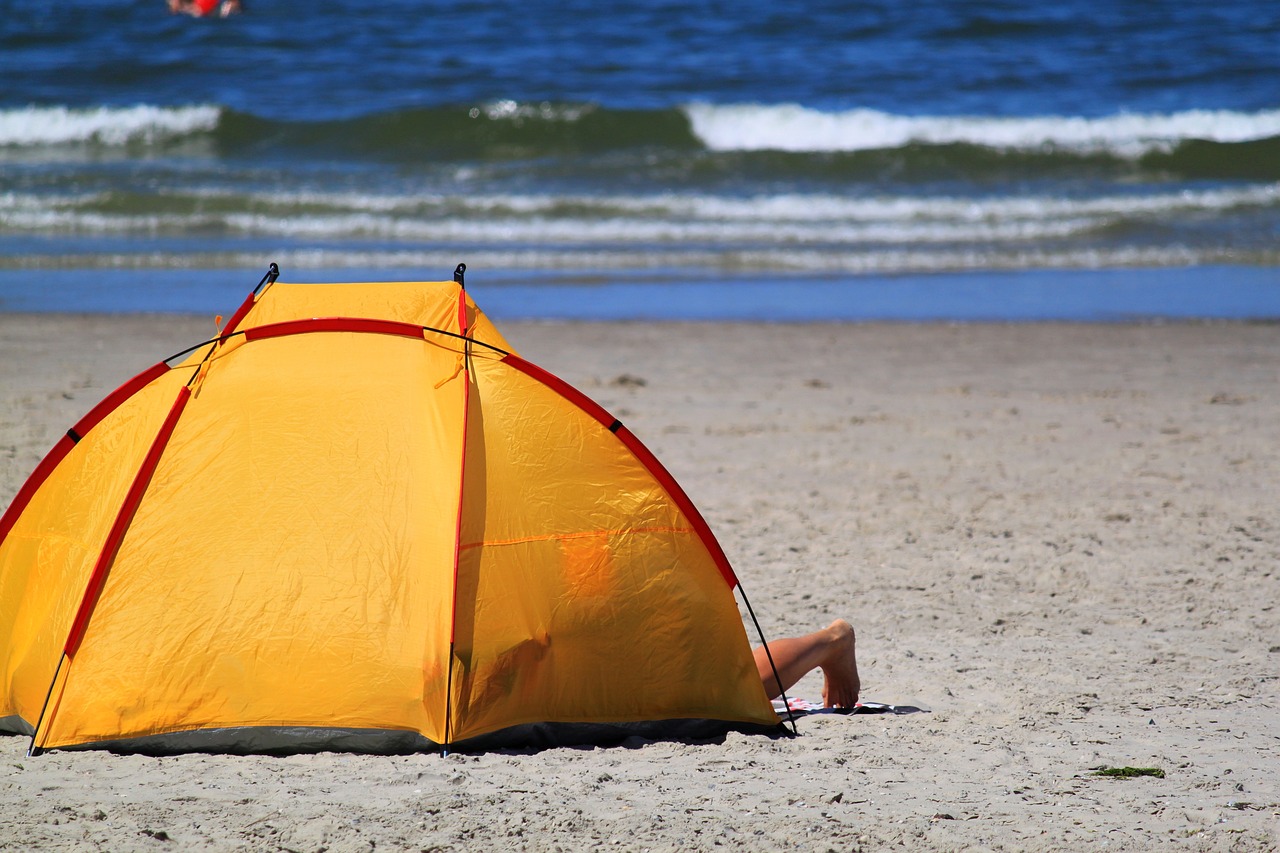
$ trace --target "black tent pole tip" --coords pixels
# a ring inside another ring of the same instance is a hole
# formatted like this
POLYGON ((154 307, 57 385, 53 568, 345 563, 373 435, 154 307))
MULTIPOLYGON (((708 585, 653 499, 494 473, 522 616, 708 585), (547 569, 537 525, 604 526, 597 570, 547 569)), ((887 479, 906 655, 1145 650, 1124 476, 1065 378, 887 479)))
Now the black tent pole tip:
POLYGON ((275 262, 271 262, 266 273, 252 292, 256 294, 266 285, 275 281, 279 277, 280 271, 278 266, 275 262))

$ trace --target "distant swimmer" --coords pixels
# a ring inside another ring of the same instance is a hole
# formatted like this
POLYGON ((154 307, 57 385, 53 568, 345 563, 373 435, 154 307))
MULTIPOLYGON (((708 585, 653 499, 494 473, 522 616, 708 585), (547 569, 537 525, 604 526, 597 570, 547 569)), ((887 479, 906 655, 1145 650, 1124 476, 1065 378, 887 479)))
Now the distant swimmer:
POLYGON ((206 17, 212 15, 216 11, 219 17, 226 17, 243 11, 241 0, 168 0, 168 6, 171 13, 176 14, 186 14, 196 17, 206 17))

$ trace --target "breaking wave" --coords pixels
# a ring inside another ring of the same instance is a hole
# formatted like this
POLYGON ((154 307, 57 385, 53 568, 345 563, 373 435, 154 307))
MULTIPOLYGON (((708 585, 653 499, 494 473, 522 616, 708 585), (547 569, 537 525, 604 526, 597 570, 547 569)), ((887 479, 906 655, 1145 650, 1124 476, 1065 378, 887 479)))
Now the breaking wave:
MULTIPOLYGON (((1279 172, 1280 109, 1253 112, 1194 110, 1165 114, 1119 114, 1108 116, 906 116, 865 109, 823 111, 799 105, 695 105, 657 110, 620 110, 595 105, 496 101, 472 106, 411 108, 331 121, 287 121, 235 111, 215 105, 102 107, 90 109, 50 106, 0 110, 0 149, 35 149, 74 146, 169 146, 191 140, 210 141, 220 156, 257 155, 268 149, 284 156, 341 156, 407 162, 428 157, 523 159, 561 155, 602 154, 639 149, 718 154, 772 152, 788 155, 853 155, 854 161, 822 161, 835 171, 858 172, 857 154, 895 151, 909 160, 924 148, 929 161, 944 160, 960 171, 994 168, 982 150, 1003 155, 1023 155, 1033 167, 1053 168, 1055 159, 1068 164, 1083 157, 1158 158, 1158 167, 1178 169, 1184 154, 1192 167, 1212 174, 1216 168, 1228 174, 1242 155, 1273 164, 1262 173, 1279 172)), ((799 169, 795 162, 782 159, 764 164, 783 171, 799 169)))
POLYGON ((941 145, 970 145, 1017 151, 1053 149, 1084 154, 1106 153, 1131 159, 1152 151, 1168 152, 1184 141, 1199 140, 1223 143, 1244 142, 1280 136, 1280 109, 1253 113, 1195 110, 1169 114, 1122 114, 1100 117, 1058 116, 1000 117, 978 116, 905 116, 865 109, 825 112, 797 105, 693 105, 686 108, 695 135, 712 151, 772 150, 798 152, 845 152, 899 148, 912 144, 941 145))
POLYGON ((150 144, 213 131, 218 126, 222 112, 220 108, 213 106, 189 106, 173 108, 145 105, 131 107, 76 109, 60 106, 0 110, 0 146, 50 146, 94 143, 107 146, 120 146, 135 143, 150 144))
POLYGON ((1192 263, 1275 264, 1280 204, 1280 110, 1082 117, 908 117, 867 110, 824 112, 798 106, 693 106, 660 110, 613 110, 596 105, 498 101, 470 106, 402 109, 360 117, 317 121, 275 120, 214 105, 98 108, 29 107, 0 110, 0 267, 121 263, 171 265, 226 262, 244 252, 289 252, 304 264, 365 257, 412 259, 465 248, 475 256, 537 266, 633 268, 660 262, 709 267, 873 271, 1192 263))

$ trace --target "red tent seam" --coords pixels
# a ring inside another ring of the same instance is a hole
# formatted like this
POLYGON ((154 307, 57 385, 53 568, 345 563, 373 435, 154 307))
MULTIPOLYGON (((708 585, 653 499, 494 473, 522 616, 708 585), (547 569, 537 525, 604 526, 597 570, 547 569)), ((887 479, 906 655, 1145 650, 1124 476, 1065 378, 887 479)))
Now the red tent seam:
POLYGON ((6 512, 0 519, 0 543, 4 540, 31 499, 51 474, 76 445, 95 426, 120 405, 156 378, 171 369, 168 365, 161 362, 144 371, 123 384, 100 402, 62 437, 44 457, 18 492, 6 512))
POLYGON ((124 536, 143 497, 179 418, 192 392, 187 386, 183 386, 145 457, 116 516, 90 578, 64 648, 67 655, 73 658, 81 643, 90 617, 95 607, 124 536))

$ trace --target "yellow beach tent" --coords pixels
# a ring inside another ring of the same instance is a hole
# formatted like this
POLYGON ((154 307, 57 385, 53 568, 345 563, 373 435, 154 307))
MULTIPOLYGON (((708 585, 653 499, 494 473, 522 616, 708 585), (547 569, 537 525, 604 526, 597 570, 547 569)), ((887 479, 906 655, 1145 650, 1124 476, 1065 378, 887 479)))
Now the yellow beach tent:
POLYGON ((455 744, 530 724, 705 720, 770 727, 779 723, 760 683, 734 595, 737 578, 704 520, 668 472, 624 426, 580 392, 517 355, 464 292, 461 264, 453 282, 312 285, 276 283, 275 266, 214 339, 148 369, 107 397, 58 442, 0 517, 0 728, 31 734, 33 751, 78 745, 165 751, 403 750, 455 744))

